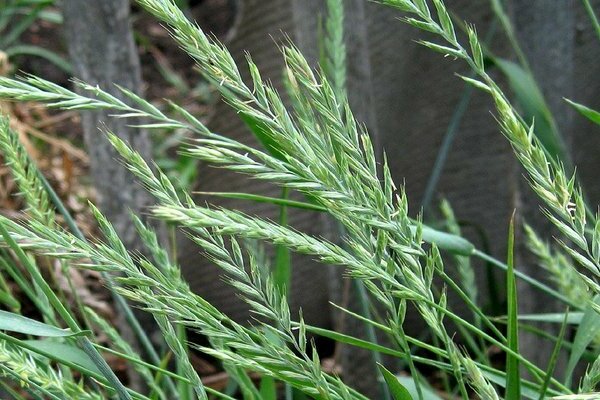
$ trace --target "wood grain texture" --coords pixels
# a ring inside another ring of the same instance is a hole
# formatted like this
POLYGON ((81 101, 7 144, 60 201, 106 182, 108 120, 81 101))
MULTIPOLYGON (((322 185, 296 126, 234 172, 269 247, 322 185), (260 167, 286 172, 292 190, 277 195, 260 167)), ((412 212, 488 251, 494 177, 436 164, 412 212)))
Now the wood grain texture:
MULTIPOLYGON (((385 149, 396 183, 406 183, 412 214, 416 215, 439 148, 464 87, 462 81, 453 75, 469 73, 463 63, 435 54, 413 41, 426 35, 400 22, 392 9, 360 0, 346 0, 349 99, 357 118, 366 124, 378 149, 385 149)), ((532 222, 540 220, 537 206, 510 148, 493 117, 494 106, 486 94, 475 92, 452 147, 434 199, 449 198, 459 220, 465 223, 464 234, 480 248, 487 248, 496 258, 505 259, 508 223, 515 207, 532 222)), ((567 2, 513 0, 510 4, 526 53, 532 57, 531 64, 561 128, 572 141, 576 161, 592 171, 582 176, 584 182, 593 182, 598 157, 590 157, 600 145, 588 132, 592 129, 586 122, 577 120, 561 100, 561 96, 573 96, 574 100, 598 108, 599 88, 593 79, 599 75, 598 47, 582 12, 567 2), (565 53, 575 61, 560 62, 565 53)), ((280 79, 283 63, 276 45, 289 36, 312 61, 316 60, 317 15, 323 8, 322 0, 243 0, 240 20, 228 46, 237 62, 243 65, 245 50, 250 53, 262 72, 282 93, 280 79)), ((308 322, 341 328, 338 315, 331 317, 327 299, 343 304, 348 280, 343 278, 339 269, 326 269, 304 257, 294 258, 292 297, 293 312, 301 305, 308 322)), ((192 286, 236 319, 248 319, 246 308, 219 279, 219 271, 201 260, 193 246, 185 245, 181 260, 192 286)), ((198 186, 205 191, 244 191, 277 196, 280 189, 217 169, 202 167, 198 186)), ((372 398, 378 398, 368 356, 346 348, 340 354, 345 380, 372 398)), ((486 3, 463 0, 447 1, 449 9, 468 22, 476 24, 481 37, 485 34, 494 16, 486 3)), ((213 130, 255 145, 256 141, 226 104, 220 104, 210 125, 213 130)), ((339 232, 327 217, 293 211, 290 221, 297 229, 339 241, 339 232)), ((217 204, 273 219, 277 219, 277 210, 265 204, 250 205, 224 199, 217 204)), ((523 306, 532 312, 545 305, 528 287, 522 287, 520 293, 523 306)), ((511 58, 508 45, 500 33, 492 46, 496 55, 511 58)), ((411 312, 406 329, 415 335, 423 330, 423 322, 411 312)), ((360 325, 346 318, 341 329, 348 333, 365 337, 360 325)), ((487 291, 483 264, 475 263, 483 298, 487 291)), ((494 282, 500 292, 504 291, 502 275, 496 274, 494 282)), ((537 272, 528 259, 521 258, 529 272, 537 272)), ((452 297, 449 304, 461 311, 464 307, 452 297)), ((600 190, 591 188, 592 197, 598 199, 600 190)), ((491 70, 505 88, 503 79, 491 70)), ((349 300, 347 305, 356 308, 355 302, 349 300)))
MULTIPOLYGON (((514 0, 512 4, 512 13, 517 36, 529 63, 534 76, 555 119, 568 150, 572 147, 573 119, 573 111, 567 103, 563 101, 563 97, 571 97, 573 92, 575 57, 575 8, 568 2, 557 2, 549 0, 514 0)), ((547 240, 551 240, 550 233, 557 233, 550 222, 540 213, 540 202, 527 183, 521 180, 519 192, 520 203, 517 212, 520 221, 529 223, 547 240)), ((526 314, 545 312, 562 311, 559 304, 551 298, 534 292, 527 285, 519 284, 518 289, 519 312, 526 314)), ((542 341, 535 335, 522 333, 520 340, 524 355, 539 365, 546 365, 554 343, 542 341)), ((537 265, 537 261, 527 250, 522 232, 517 231, 519 246, 517 254, 518 264, 524 272, 552 286, 546 272, 537 265)), ((547 332, 558 333, 558 328, 549 324, 538 324, 537 327, 547 332)), ((558 371, 562 367, 559 362, 558 371)))
MULTIPOLYGON (((142 95, 141 77, 139 60, 129 20, 129 0, 110 0, 95 2, 84 2, 76 0, 63 1, 64 25, 71 61, 73 65, 76 77, 92 85, 98 85, 122 100, 127 101, 114 85, 116 84, 142 95)), ((133 177, 118 161, 118 155, 102 134, 101 129, 110 130, 126 141, 146 159, 151 159, 151 143, 147 132, 127 126, 137 121, 111 118, 108 111, 85 111, 81 113, 86 148, 90 156, 91 173, 97 193, 99 207, 112 223, 127 247, 133 251, 141 251, 142 247, 129 216, 131 210, 138 215, 147 215, 146 207, 152 203, 150 195, 137 183, 133 177)))
MULTIPOLYGON (((66 0, 62 2, 64 19, 64 26, 70 58, 76 77, 92 85, 97 85, 124 101, 128 102, 115 86, 117 84, 142 96, 141 72, 139 60, 130 22, 130 0, 112 0, 94 1, 66 0)), ((135 179, 131 173, 118 161, 119 157, 100 129, 112 131, 136 150, 148 161, 151 157, 151 143, 147 132, 127 126, 138 122, 110 117, 110 112, 106 110, 81 112, 85 144, 90 157, 90 169, 97 195, 97 201, 99 208, 113 225, 127 249, 133 252, 144 253, 144 246, 137 233, 130 217, 131 212, 143 218, 148 215, 147 207, 153 203, 151 196, 135 179)), ((147 330, 160 336, 152 315, 138 310, 135 314, 140 322, 147 330)), ((126 340, 135 346, 137 342, 123 315, 119 315, 117 323, 126 340)), ((144 385, 134 369, 129 368, 129 379, 133 388, 141 389, 144 385)))

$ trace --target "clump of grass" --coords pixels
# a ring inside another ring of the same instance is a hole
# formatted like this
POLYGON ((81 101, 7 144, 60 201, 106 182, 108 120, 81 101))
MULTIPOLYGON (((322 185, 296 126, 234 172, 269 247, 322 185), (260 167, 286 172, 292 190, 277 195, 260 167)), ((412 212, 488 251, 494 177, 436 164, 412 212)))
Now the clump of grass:
MULTIPOLYGON (((580 389, 563 383, 519 352, 516 296, 509 298, 509 334, 505 334, 481 311, 468 258, 480 254, 462 237, 449 205, 442 205, 451 235, 437 232, 408 217, 409 202, 403 187, 395 185, 385 158, 380 169, 368 132, 356 121, 346 99, 343 46, 336 46, 341 42, 342 1, 328 1, 330 17, 326 25, 330 50, 320 70, 314 71, 296 47, 289 43, 282 46, 287 86, 293 104, 288 108, 248 56, 251 84, 245 83, 228 50, 189 21, 173 0, 137 0, 146 9, 167 25, 176 42, 196 61, 200 69, 265 146, 260 150, 213 132, 184 109, 172 103, 176 117, 169 117, 136 94, 120 89, 134 104, 129 106, 101 89, 77 81, 81 95, 36 77, 0 78, 0 98, 44 102, 51 107, 80 110, 111 109, 119 118, 142 117, 150 129, 186 129, 198 135, 184 147, 187 156, 305 194, 307 204, 275 198, 274 204, 312 208, 329 213, 344 229, 343 246, 298 231, 290 227, 234 210, 196 204, 188 194, 182 194, 162 171, 148 162, 110 131, 106 134, 125 164, 156 200, 153 215, 185 230, 206 256, 222 270, 227 282, 237 290, 256 318, 251 325, 241 325, 191 290, 150 229, 136 219, 136 226, 153 259, 129 253, 103 214, 90 204, 104 239, 90 242, 61 228, 47 217, 47 194, 37 182, 37 172, 3 123, 2 148, 11 161, 11 167, 24 189, 32 218, 17 223, 0 215, 1 243, 10 247, 49 300, 44 316, 53 310, 59 316, 46 322, 53 327, 65 324, 81 337, 77 341, 100 374, 60 356, 55 357, 67 377, 62 386, 72 391, 72 369, 84 375, 81 385, 89 392, 109 396, 116 392, 120 398, 148 398, 125 388, 106 367, 97 350, 72 315, 43 280, 25 252, 55 258, 74 267, 102 271, 110 280, 110 289, 152 314, 177 365, 176 372, 141 358, 107 323, 88 311, 87 315, 108 334, 121 356, 134 365, 151 387, 151 398, 188 398, 190 387, 198 399, 230 396, 205 387, 188 358, 187 344, 177 330, 182 326, 207 336, 209 345, 190 344, 201 352, 219 359, 246 399, 263 397, 246 373, 251 371, 285 383, 290 387, 318 399, 365 399, 340 377, 325 373, 308 332, 318 332, 341 342, 400 358, 407 366, 417 398, 423 398, 427 385, 419 370, 423 366, 434 367, 447 377, 448 390, 466 399, 473 392, 482 398, 500 398, 500 388, 535 399, 595 390, 597 362, 592 363, 580 389), (339 266, 365 286, 369 301, 377 305, 378 316, 347 313, 391 338, 388 346, 309 326, 290 309, 280 283, 265 275, 257 247, 243 245, 248 241, 267 242, 293 252, 310 255, 319 262, 339 266), (403 327, 409 304, 417 311, 435 340, 431 345, 408 335, 403 327), (472 313, 473 319, 464 319, 447 303, 448 291, 454 291, 472 313), (491 345, 506 353, 508 370, 490 363, 485 354, 491 345), (443 255, 448 250, 459 264, 459 279, 455 281, 445 272, 443 255), (529 373, 530 379, 520 377, 519 366, 529 373), (440 287, 433 283, 436 276, 445 283, 440 287), (449 326, 450 321, 458 330, 456 336, 449 326), (96 381, 105 389, 94 388, 96 381), (156 373, 168 378, 155 379, 156 373)), ((463 78, 494 98, 500 128, 527 172, 533 189, 546 206, 545 214, 564 236, 559 245, 581 268, 567 261, 557 268, 551 251, 530 233, 530 244, 552 272, 565 274, 594 294, 600 293, 596 280, 600 274, 600 227, 596 216, 588 215, 581 190, 557 161, 548 157, 533 133, 534 127, 521 119, 506 96, 485 70, 481 45, 473 27, 468 27, 468 47, 461 44, 443 0, 434 0, 431 8, 425 0, 385 0, 381 2, 407 12, 405 22, 435 35, 441 42, 421 41, 424 46, 468 63, 477 78, 463 78)), ((43 375, 37 365, 27 369, 27 375, 6 374, 16 381, 31 383, 31 392, 45 394, 43 375)), ((393 398, 406 398, 407 389, 390 373, 384 375, 393 398)), ((34 348, 20 349, 17 344, 6 351, 16 364, 28 362, 19 352, 36 352, 34 348)), ((511 250, 508 259, 508 280, 513 294, 516 276, 511 250)), ((545 290, 564 302, 561 293, 545 290)), ((539 289, 545 286, 529 278, 539 289)), ((566 302, 574 300, 567 291, 566 302)))

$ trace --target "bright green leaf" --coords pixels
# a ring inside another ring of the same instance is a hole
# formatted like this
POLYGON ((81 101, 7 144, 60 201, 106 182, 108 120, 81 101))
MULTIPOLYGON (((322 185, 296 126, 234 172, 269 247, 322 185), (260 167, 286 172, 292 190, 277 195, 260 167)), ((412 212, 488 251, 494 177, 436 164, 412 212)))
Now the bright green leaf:
POLYGON ((85 334, 86 332, 75 334, 69 329, 62 329, 28 318, 18 314, 0 310, 0 330, 20 333, 29 335, 47 337, 67 337, 85 334))
MULTIPOLYGON (((581 323, 578 329, 573 342, 573 346, 566 369, 565 382, 569 383, 571 380, 573 372, 582 356, 591 342, 600 335, 600 315, 589 303, 585 310, 581 323)), ((593 300, 595 304, 600 305, 600 296, 596 296, 593 300)))
POLYGON ((395 400, 413 400, 413 398, 408 390, 402 385, 394 374, 393 374, 382 365, 378 363, 378 367, 385 380, 392 395, 395 400))
POLYGON ((568 99, 565 99, 568 103, 574 107, 579 113, 587 118, 596 124, 600 125, 600 112, 597 111, 578 103, 572 101, 568 99))

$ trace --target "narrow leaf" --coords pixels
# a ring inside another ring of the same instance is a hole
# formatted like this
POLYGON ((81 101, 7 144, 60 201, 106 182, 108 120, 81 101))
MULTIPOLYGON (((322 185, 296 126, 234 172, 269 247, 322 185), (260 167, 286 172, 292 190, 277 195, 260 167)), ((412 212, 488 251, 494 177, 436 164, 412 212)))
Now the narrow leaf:
POLYGON ((97 374, 101 375, 101 372, 85 352, 79 348, 70 344, 47 340, 26 340, 23 341, 33 347, 33 348, 45 353, 52 354, 54 360, 60 363, 66 361, 80 366, 87 370, 91 371, 97 374))
POLYGON ((89 333, 89 331, 86 331, 75 334, 69 329, 62 329, 13 313, 6 311, 0 310, 0 330, 20 333, 29 335, 47 337, 71 337, 89 333))
MULTIPOLYGON (((509 227, 507 266, 508 264, 507 275, 507 314, 508 318, 507 337, 508 346, 515 354, 519 354, 518 337, 518 318, 516 280, 514 269, 514 212, 509 227)), ((506 399, 521 399, 521 382, 519 370, 519 359, 511 353, 507 353, 506 358, 506 369, 507 373, 506 382, 506 399)))
POLYGON ((542 386, 540 390, 540 395, 539 400, 543 400, 546 396, 547 391, 558 359, 558 356, 562 347, 564 336, 568 325, 567 321, 569 315, 568 310, 564 314, 564 319, 558 337, 558 339, 552 352, 544 380, 542 386))
POLYGON ((565 101, 574 107, 579 113, 587 118, 596 124, 600 125, 600 112, 597 111, 578 103, 572 101, 568 99, 565 99, 565 101))
POLYGON ((409 391, 402 385, 394 374, 393 374, 382 365, 378 363, 378 367, 386 382, 394 399, 395 400, 413 400, 413 399, 409 391))
MULTIPOLYGON (((588 346, 600 333, 600 315, 594 308, 590 301, 585 309, 581 324, 577 330, 573 344, 572 350, 568 361, 565 376, 565 383, 568 385, 571 381, 574 370, 588 346)), ((593 298, 593 302, 597 305, 600 305, 600 294, 593 298)))

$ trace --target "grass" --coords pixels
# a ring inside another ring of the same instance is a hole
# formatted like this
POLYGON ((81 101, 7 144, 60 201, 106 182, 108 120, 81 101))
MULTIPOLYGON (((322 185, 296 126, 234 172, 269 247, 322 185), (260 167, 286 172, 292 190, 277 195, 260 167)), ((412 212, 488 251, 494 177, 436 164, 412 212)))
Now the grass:
MULTIPOLYGON (((442 205, 449 232, 435 231, 408 216, 409 201, 402 186, 395 184, 384 157, 380 167, 367 130, 356 121, 346 99, 342 1, 329 0, 321 68, 315 71, 292 43, 282 45, 286 84, 292 106, 287 106, 248 56, 251 83, 246 83, 227 49, 191 22, 172 0, 138 0, 139 4, 167 26, 178 45, 195 60, 199 68, 260 140, 261 150, 213 132, 184 109, 172 103, 173 118, 124 88, 125 102, 96 87, 78 81, 78 94, 37 77, 0 78, 0 98, 16 101, 38 101, 55 108, 74 110, 110 109, 116 118, 143 117, 145 128, 189 130, 197 137, 184 145, 186 156, 281 186, 283 195, 275 200, 244 193, 223 193, 219 195, 272 203, 282 208, 278 223, 229 209, 197 204, 157 167, 150 164, 112 132, 104 132, 123 162, 157 201, 151 215, 184 230, 211 262, 220 267, 227 282, 236 289, 256 318, 250 326, 237 323, 191 290, 167 251, 160 246, 153 231, 136 218, 136 228, 148 249, 148 257, 129 253, 107 219, 90 203, 103 240, 86 241, 73 225, 70 232, 57 225, 52 193, 3 118, 0 128, 1 149, 28 205, 25 219, 16 222, 0 215, 3 270, 35 304, 41 320, 19 319, 18 329, 8 323, 0 349, 0 372, 6 381, 21 384, 27 395, 52 398, 186 399, 230 398, 234 394, 246 399, 275 398, 276 382, 285 383, 287 396, 294 391, 316 399, 365 399, 341 377, 325 372, 309 334, 321 335, 364 349, 394 357, 404 362, 409 378, 374 363, 392 399, 439 398, 422 374, 426 365, 444 375, 448 394, 463 399, 475 394, 484 399, 549 397, 582 398, 600 382, 600 359, 594 339, 598 333, 596 296, 600 293, 600 221, 589 211, 574 175, 568 176, 559 160, 548 156, 532 122, 519 115, 504 92, 486 71, 484 51, 474 27, 466 24, 468 45, 460 42, 450 15, 442 0, 384 0, 380 2, 407 13, 403 21, 434 35, 420 44, 468 64, 473 73, 463 81, 493 98, 499 129, 512 147, 544 209, 544 214, 562 235, 554 247, 545 243, 529 228, 527 243, 557 282, 556 290, 520 273, 514 262, 514 225, 510 224, 507 264, 492 259, 464 239, 448 203, 442 205), (390 340, 378 344, 373 333, 367 340, 309 325, 287 305, 290 270, 289 252, 309 255, 320 263, 338 266, 360 285, 364 307, 357 313, 337 307, 390 340), (77 310, 41 273, 44 260, 57 260, 66 268, 82 268, 103 272, 117 298, 126 298, 153 316, 167 348, 145 360, 107 322, 88 310, 77 310), (536 365, 518 350, 520 325, 515 280, 522 279, 569 305, 579 293, 587 293, 584 318, 571 342, 562 328, 549 366, 536 365), (503 331, 480 307, 481 295, 473 286, 472 256, 488 259, 506 270, 508 287, 507 331, 503 331), (344 231, 343 245, 300 232, 287 225, 287 206, 327 212, 344 231), (205 386, 188 357, 188 345, 219 360, 240 393, 223 394, 205 386), (96 326, 111 340, 111 350, 132 365, 148 384, 148 393, 138 393, 126 387, 109 368, 90 328, 96 326), (554 376, 554 363, 561 345, 571 348, 569 365, 589 363, 580 385, 554 376), (430 344, 407 334, 404 327, 407 310, 418 313, 433 340, 430 344), (264 269, 263 258, 254 242, 275 244, 278 254, 273 275, 264 269), (49 350, 30 341, 67 326, 69 334, 52 338, 49 350), (449 291, 457 295, 471 313, 467 318, 448 305, 449 291), (206 336, 208 344, 187 343, 183 327, 206 336), (491 346, 503 353, 507 363, 492 363, 486 355, 491 346), (458 264, 458 280, 449 277, 448 255, 458 264), (306 201, 287 200, 291 192, 302 192, 306 201), (263 377, 260 388, 248 377, 250 371, 263 377), (170 358, 177 360, 174 369, 159 361, 170 358), (578 285, 564 287, 563 277, 578 285), (76 361, 66 354, 81 354, 76 361), (369 304, 375 305, 376 313, 369 312, 369 304), (67 345, 71 352, 58 351, 67 345)), ((12 286, 3 284, 0 298, 11 311, 0 315, 0 324, 22 316, 12 286)), ((11 389, 13 399, 26 396, 11 389)))

